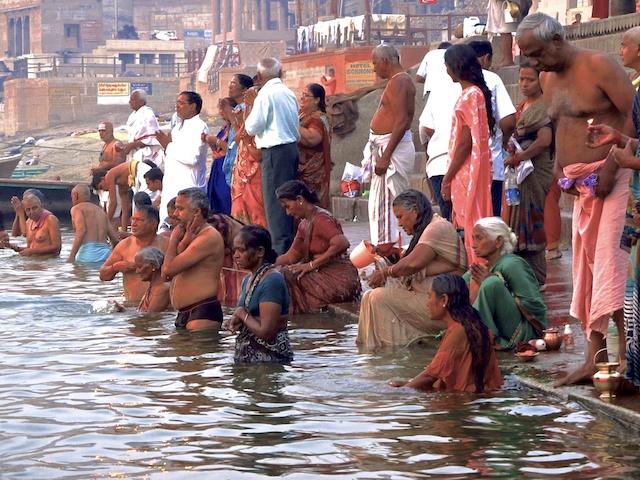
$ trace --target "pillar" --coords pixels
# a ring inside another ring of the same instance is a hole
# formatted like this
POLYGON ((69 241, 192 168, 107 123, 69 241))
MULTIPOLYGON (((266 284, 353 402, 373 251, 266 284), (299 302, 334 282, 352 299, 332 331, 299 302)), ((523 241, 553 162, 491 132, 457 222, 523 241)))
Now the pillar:
POLYGON ((241 32, 243 28, 244 8, 244 0, 233 0, 233 25, 232 30, 234 39, 238 39, 241 32))
POLYGON ((268 30, 268 4, 269 0, 260 0, 260 30, 264 31, 268 30))
POLYGON ((284 0, 279 0, 278 5, 278 30, 283 31, 287 31, 287 19, 288 3, 284 0))

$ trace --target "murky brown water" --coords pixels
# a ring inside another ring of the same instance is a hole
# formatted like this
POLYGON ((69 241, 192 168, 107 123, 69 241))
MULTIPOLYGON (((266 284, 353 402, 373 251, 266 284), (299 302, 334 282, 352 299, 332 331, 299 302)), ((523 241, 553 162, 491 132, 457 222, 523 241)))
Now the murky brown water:
MULTIPOLYGON (((277 475, 292 479, 357 478, 463 478, 484 475, 502 478, 639 478, 638 438, 571 405, 560 405, 529 391, 511 388, 493 396, 427 394, 392 389, 384 383, 391 377, 412 377, 429 359, 424 350, 361 354, 354 345, 356 327, 326 316, 293 319, 290 330, 296 357, 292 366, 236 366, 232 363, 234 337, 225 335, 218 339, 202 334, 176 333, 171 315, 145 319, 132 312, 105 315, 91 312, 94 301, 119 294, 119 283, 100 283, 96 271, 75 267, 58 260, 21 259, 11 252, 0 251, 0 320, 3 324, 0 387, 0 478, 181 478, 251 479, 277 475)), ((65 234, 64 258, 72 240, 65 234)))

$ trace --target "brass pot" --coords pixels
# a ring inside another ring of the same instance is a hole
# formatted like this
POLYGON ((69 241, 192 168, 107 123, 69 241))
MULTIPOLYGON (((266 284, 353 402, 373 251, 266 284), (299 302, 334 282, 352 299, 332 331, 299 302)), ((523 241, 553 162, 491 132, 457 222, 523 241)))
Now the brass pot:
POLYGON ((563 338, 558 328, 553 327, 548 329, 543 330, 544 335, 543 338, 546 344, 546 350, 551 351, 559 350, 561 346, 563 338))
MULTIPOLYGON (((622 385, 624 378, 616 369, 621 365, 617 362, 599 362, 595 364, 598 371, 593 375, 593 381, 594 387, 600 392, 600 399, 606 401, 616 397, 616 395, 622 385)), ((607 350, 604 348, 599 350, 594 357, 594 361, 600 352, 607 350)))

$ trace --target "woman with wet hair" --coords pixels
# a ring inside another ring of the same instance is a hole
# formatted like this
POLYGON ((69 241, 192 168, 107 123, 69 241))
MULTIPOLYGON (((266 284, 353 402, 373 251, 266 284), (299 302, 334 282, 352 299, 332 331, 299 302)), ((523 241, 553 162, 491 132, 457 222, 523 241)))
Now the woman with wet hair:
POLYGON ((407 190, 396 197, 393 202, 393 210, 399 225, 412 239, 405 253, 397 263, 377 268, 368 281, 372 289, 366 292, 363 296, 360 308, 357 344, 367 347, 403 346, 422 336, 440 331, 441 325, 430 318, 424 302, 424 296, 429 290, 434 276, 443 273, 463 273, 466 269, 466 252, 462 241, 452 224, 438 215, 434 215, 429 201, 421 192, 414 190, 407 190))
POLYGON ((465 281, 459 276, 451 274, 443 274, 435 277, 427 294, 426 305, 431 318, 444 323, 446 330, 436 354, 422 373, 407 382, 391 380, 390 385, 397 387, 405 386, 425 390, 455 391, 479 393, 500 389, 503 382, 496 356, 492 346, 491 333, 482 322, 478 313, 469 303, 469 292, 465 281))
POLYGON ((240 363, 289 363, 293 358, 287 328, 287 316, 289 312, 289 295, 284 277, 272 267, 278 256, 272 247, 271 236, 265 228, 255 225, 243 226, 234 240, 234 258, 239 268, 247 270, 251 273, 244 279, 237 308, 231 318, 223 323, 223 327, 233 332, 238 331, 235 348, 235 362, 240 363))
POLYGON ((547 309, 540 292, 539 284, 531 267, 523 258, 513 253, 518 240, 507 224, 500 217, 487 217, 476 222, 472 235, 473 250, 478 258, 483 259, 485 263, 471 264, 469 270, 464 276, 470 287, 470 300, 479 312, 482 320, 495 337, 495 347, 499 349, 513 349, 521 342, 541 337, 547 325, 547 309))
POLYGON ((331 127, 329 119, 326 113, 325 92, 324 88, 315 82, 306 86, 300 97, 300 125, 299 130, 300 134, 299 149, 298 180, 302 181, 309 189, 318 196, 320 208, 329 209, 330 189, 330 180, 332 164, 331 157, 331 127))
POLYGON ((287 282, 292 302, 292 313, 307 313, 323 311, 329 304, 354 301, 359 297, 361 286, 357 270, 345 255, 349 247, 349 241, 344 234, 340 223, 327 211, 317 205, 318 199, 315 193, 309 190, 305 184, 295 179, 284 183, 276 191, 276 195, 288 215, 292 216, 300 221, 294 241, 290 249, 276 260, 276 265, 281 266, 281 270, 287 282))
POLYGON ((457 229, 464 231, 464 239, 468 257, 471 263, 476 261, 471 245, 471 232, 476 220, 493 215, 491 191, 492 179, 492 157, 489 143, 492 133, 495 129, 495 120, 492 109, 492 95, 484 80, 482 69, 476 57, 475 51, 469 45, 453 45, 445 51, 445 63, 449 74, 453 81, 461 84, 462 92, 455 105, 449 147, 450 164, 442 182, 442 197, 452 202, 452 220, 457 229))
POLYGON ((162 266, 164 262, 164 255, 162 251, 155 247, 145 247, 135 256, 134 260, 136 272, 144 282, 149 282, 149 285, 140 302, 138 310, 145 313, 161 312, 171 308, 170 296, 169 294, 170 284, 164 280, 161 274, 162 266))

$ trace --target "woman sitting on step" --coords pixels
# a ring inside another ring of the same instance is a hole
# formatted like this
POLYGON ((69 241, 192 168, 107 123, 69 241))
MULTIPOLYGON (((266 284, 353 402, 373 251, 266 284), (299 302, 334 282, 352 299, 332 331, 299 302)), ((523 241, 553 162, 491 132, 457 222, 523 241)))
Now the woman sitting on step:
POLYGON ((425 302, 425 295, 429 291, 433 277, 443 273, 456 273, 461 274, 466 270, 467 258, 463 242, 450 222, 437 215, 433 214, 430 202, 421 192, 414 190, 407 190, 396 197, 393 203, 393 209, 399 225, 409 235, 413 236, 408 248, 403 257, 395 264, 377 269, 367 282, 373 289, 364 293, 361 304, 358 329, 357 344, 367 347, 380 347, 400 345, 406 345, 415 339, 428 334, 438 332, 443 325, 430 319, 425 302))

